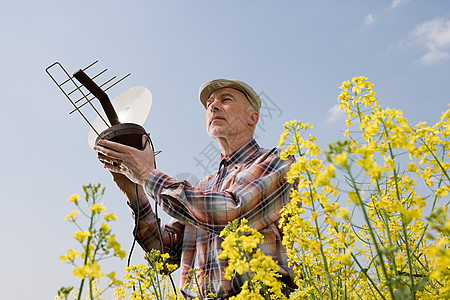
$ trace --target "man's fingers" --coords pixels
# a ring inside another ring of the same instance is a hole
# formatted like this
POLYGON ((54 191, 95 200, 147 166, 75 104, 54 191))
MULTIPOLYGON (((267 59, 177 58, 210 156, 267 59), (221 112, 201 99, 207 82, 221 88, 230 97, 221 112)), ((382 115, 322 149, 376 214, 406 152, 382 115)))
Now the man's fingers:
POLYGON ((144 151, 147 146, 148 141, 148 137, 147 134, 144 134, 142 137, 142 144, 143 146, 142 148, 144 151))
POLYGON ((117 173, 122 174, 123 170, 122 171, 121 166, 120 161, 118 164, 114 162, 112 163, 110 163, 106 161, 103 162, 103 167, 109 171, 113 173, 117 173))
POLYGON ((125 153, 129 147, 129 146, 114 142, 106 140, 99 140, 98 143, 98 145, 104 147, 102 148, 107 148, 120 153, 125 153))
POLYGON ((97 154, 98 159, 102 162, 108 161, 108 157, 103 154, 99 152, 98 151, 98 156, 97 154))
POLYGON ((122 160, 118 159, 113 159, 100 153, 98 153, 98 157, 99 161, 103 163, 108 164, 119 167, 121 166, 122 160))
POLYGON ((98 152, 100 152, 100 154, 102 154, 106 157, 116 159, 121 159, 122 157, 121 158, 122 153, 117 151, 114 149, 109 148, 99 145, 95 146, 94 145, 94 150, 98 152))
MULTIPOLYGON (((99 160, 103 162, 104 168, 112 172, 124 174, 130 181, 137 183, 143 184, 147 175, 154 167, 154 155, 151 147, 146 147, 143 151, 132 147, 104 140, 100 140, 94 148, 98 153, 99 160)), ((143 134, 142 139, 143 145, 145 145, 147 136, 143 134)))

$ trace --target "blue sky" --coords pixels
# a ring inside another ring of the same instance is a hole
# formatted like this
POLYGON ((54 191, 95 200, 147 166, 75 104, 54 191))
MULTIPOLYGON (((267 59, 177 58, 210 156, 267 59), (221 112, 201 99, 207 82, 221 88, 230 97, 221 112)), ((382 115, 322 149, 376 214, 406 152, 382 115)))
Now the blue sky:
MULTIPOLYGON (((82 192, 81 185, 101 182, 107 188, 103 203, 110 211, 116 212, 119 219, 112 227, 123 247, 130 249, 132 225, 124 199, 116 189, 87 143, 88 127, 79 115, 68 115, 72 107, 45 73, 45 68, 57 60, 71 73, 99 59, 98 68, 108 68, 108 74, 121 76, 131 72, 131 76, 108 92, 111 99, 133 86, 144 86, 152 91, 153 105, 145 127, 151 133, 156 149, 164 151, 158 158, 158 167, 171 176, 199 178, 214 170, 215 162, 208 159, 217 149, 205 132, 204 111, 197 98, 199 85, 214 78, 236 78, 248 82, 265 100, 260 127, 256 132, 260 144, 264 147, 275 147, 286 120, 299 119, 314 125, 313 133, 321 146, 342 138, 344 119, 335 107, 341 82, 362 74, 372 81, 381 105, 402 110, 412 125, 421 121, 436 122, 450 101, 450 2, 442 0, 346 1, 184 1, 2 1, 0 5, 0 64, 1 118, 3 126, 0 153, 2 158, 0 228, 2 237, 0 283, 0 299, 51 299, 59 287, 79 284, 71 274, 72 267, 59 262, 59 256, 77 245, 70 238, 76 228, 61 219, 74 209, 67 200, 70 195, 82 192)), ((140 249, 135 251, 134 262, 142 262, 140 249)), ((126 262, 118 262, 110 267, 123 268, 126 262)))

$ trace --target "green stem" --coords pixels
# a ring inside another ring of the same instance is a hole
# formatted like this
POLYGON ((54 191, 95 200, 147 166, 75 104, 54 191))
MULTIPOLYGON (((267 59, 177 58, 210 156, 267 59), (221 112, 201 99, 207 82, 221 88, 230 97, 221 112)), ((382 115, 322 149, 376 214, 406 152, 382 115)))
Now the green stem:
MULTIPOLYGON (((388 280, 388 276, 385 264, 383 259, 383 255, 382 254, 375 236, 374 233, 372 226, 360 194, 360 192, 357 186, 356 185, 356 181, 351 172, 349 166, 347 166, 347 172, 349 175, 352 183, 357 195, 365 221, 368 226, 369 232, 378 255, 380 259, 380 264, 384 275, 386 280, 388 280)), ((392 299, 395 299, 393 290, 391 284, 388 284, 389 293, 390 293, 392 299)))
MULTIPOLYGON (((407 230, 403 214, 399 214, 401 215, 402 227, 402 231, 405 238, 405 244, 408 260, 408 264, 410 272, 409 272, 411 291, 413 299, 415 299, 415 291, 413 273, 412 262, 409 244, 408 239, 407 230)), ((395 165, 393 171, 394 175, 394 181, 398 200, 401 201, 401 197, 398 184, 398 176, 397 171, 395 165)), ((391 158, 393 161, 395 157, 390 143, 388 143, 389 150, 391 158)))
MULTIPOLYGON (((200 300, 203 300, 203 296, 202 293, 198 279, 198 277, 196 273, 195 275, 195 283, 197 287, 200 300)), ((201 276, 201 272, 200 270, 200 274, 201 276)))
MULTIPOLYGON (((373 287, 378 293, 381 297, 381 298, 387 300, 378 288, 376 284, 370 276, 368 276, 367 272, 362 271, 362 272, 367 279, 372 285, 373 287)), ((351 255, 353 259, 360 269, 361 270, 363 270, 364 269, 360 263, 357 257, 351 251, 351 255)), ((341 232, 340 231, 339 227, 336 225, 335 224, 334 228, 337 233, 341 232)), ((348 244, 346 243, 344 243, 345 247, 348 248, 348 244)), ((348 294, 346 289, 347 287, 345 286, 345 294, 348 294)), ((347 296, 345 295, 345 299, 347 299, 347 296)))
MULTIPOLYGON (((89 254, 90 244, 93 238, 93 234, 92 230, 94 222, 94 212, 91 212, 89 229, 90 235, 87 239, 87 242, 85 251, 85 255, 84 264, 82 265, 86 265, 89 258, 89 254)), ((81 299, 82 291, 85 279, 86 278, 83 278, 80 285, 78 297, 77 299, 79 300, 81 299)), ((90 195, 92 198, 92 204, 96 204, 96 194, 95 190, 91 191, 90 195)), ((92 287, 90 283, 90 288, 91 300, 92 298, 92 287)))
MULTIPOLYGON (((382 215, 380 214, 377 210, 377 215, 378 213, 380 217, 382 216, 385 224, 385 232, 388 238, 388 240, 389 248, 392 249, 393 245, 390 230, 390 225, 389 218, 384 208, 382 208, 382 215)), ((390 259, 393 265, 394 273, 395 277, 396 276, 398 275, 396 263, 394 254, 390 259)), ((377 190, 378 194, 381 194, 381 190, 378 178, 376 181, 377 185, 377 190)), ((374 206, 376 210, 376 206, 374 202, 374 206)))
MULTIPOLYGON (((424 227, 424 228, 417 242, 415 247, 414 252, 416 252, 422 242, 422 241, 425 236, 429 226, 429 222, 424 227)), ((441 169, 444 173, 448 180, 448 176, 446 171, 440 163, 436 156, 434 154, 422 138, 420 138, 423 143, 431 154, 432 154, 436 161, 439 165, 441 169)), ((435 194, 431 209, 432 214, 434 210, 438 199, 436 195, 435 194)), ((425 262, 426 266, 424 266, 425 270, 429 271, 427 260, 425 255, 425 262)), ((442 185, 443 181, 442 175, 441 177, 438 184, 438 188, 442 185)), ((445 155, 445 147, 443 147, 442 156, 442 160, 444 159, 445 155)))
POLYGON ((262 288, 264 294, 264 298, 267 300, 271 300, 271 299, 266 286, 261 281, 260 284, 262 288))
MULTIPOLYGON (((367 273, 366 271, 362 271, 362 272, 368 280, 372 285, 373 287, 378 293, 381 297, 381 298, 387 300, 378 288, 376 284, 373 280, 367 273)), ((357 259, 357 257, 352 253, 351 252, 352 257, 357 264, 360 269, 362 270, 364 269, 357 259)))
POLYGON ((154 273, 156 273, 156 280, 159 294, 162 299, 161 283, 161 280, 159 278, 159 272, 158 270, 154 273))
POLYGON ((141 281, 136 275, 136 280, 137 278, 138 282, 140 293, 140 298, 143 300, 144 300, 142 287, 141 282, 141 281))
MULTIPOLYGON (((161 299, 162 300, 161 295, 159 288, 159 283, 158 279, 154 279, 153 276, 150 276, 150 281, 154 291, 157 297, 157 299, 161 299), (156 280, 156 284, 155 282, 154 280, 156 280), (159 295, 158 293, 159 291, 159 295)), ((152 265, 153 270, 152 270, 155 275, 158 276, 158 270, 156 270, 156 267, 152 260, 151 259, 149 263, 152 265)))
MULTIPOLYGON (((321 291, 316 285, 313 279, 312 281, 310 278, 313 278, 313 274, 312 274, 310 269, 308 265, 305 265, 305 271, 308 275, 307 280, 309 285, 310 285, 316 290, 322 300, 323 298, 323 296, 321 291)), ((304 257, 306 255, 303 248, 302 249, 302 256, 304 257)))
MULTIPOLYGON (((315 227, 319 242, 321 255, 323 260, 325 272, 326 272, 328 286, 329 286, 331 300, 332 299, 334 298, 333 293, 333 287, 330 274, 329 272, 327 259, 324 252, 319 226, 316 217, 314 221, 315 223, 315 227)), ((312 190, 313 190, 310 184, 309 192, 313 209, 313 212, 316 212, 312 190)), ((308 171, 308 175, 310 182, 311 178, 308 171)))
MULTIPOLYGON (((382 210, 385 223, 385 231, 388 238, 388 243, 391 250, 393 246, 390 230, 390 225, 389 218, 387 214, 385 209, 383 208, 382 210)), ((392 254, 391 260, 394 270, 394 275, 396 276, 398 275, 396 263, 394 254, 393 256, 392 254)))
MULTIPOLYGON (((415 252, 417 251, 419 247, 422 242, 423 238, 424 238, 426 233, 429 226, 429 223, 427 223, 424 227, 424 228, 418 240, 415 248, 414 251, 415 252)), ((437 200, 437 198, 435 195, 431 209, 431 213, 433 213, 437 200)), ((441 184, 442 180, 441 180, 438 186, 441 184)))
POLYGON ((93 296, 92 286, 92 282, 94 279, 94 277, 90 277, 89 280, 89 285, 90 297, 92 300, 94 299, 93 296))
MULTIPOLYGON (((92 239, 92 230, 94 213, 92 213, 91 216, 90 222, 89 231, 91 234, 91 236, 88 237, 86 246, 84 264, 82 265, 86 265, 89 257, 89 252, 90 244, 92 239)), ((78 297, 77 299, 79 300, 81 299, 82 291, 85 279, 86 278, 83 278, 80 285, 78 297)), ((94 202, 95 204, 95 199, 94 202)))
MULTIPOLYGON (((362 120, 362 114, 360 108, 360 103, 358 102, 356 107, 357 111, 357 115, 359 119, 360 124, 362 120)), ((358 94, 356 93, 355 93, 355 97, 356 99, 358 94)))
MULTIPOLYGON (((362 271, 362 272, 378 293, 382 298, 383 299, 387 300, 378 288, 376 284, 370 276, 368 276, 367 272, 362 271)), ((357 257, 351 251, 351 255, 353 259, 360 269, 361 270, 363 270, 364 269, 360 263, 357 257)), ((338 234, 340 232, 339 227, 338 229, 337 224, 334 228, 338 234)), ((348 244, 346 243, 344 243, 345 247, 348 248, 348 244)), ((345 299, 347 298, 346 296, 345 299)))

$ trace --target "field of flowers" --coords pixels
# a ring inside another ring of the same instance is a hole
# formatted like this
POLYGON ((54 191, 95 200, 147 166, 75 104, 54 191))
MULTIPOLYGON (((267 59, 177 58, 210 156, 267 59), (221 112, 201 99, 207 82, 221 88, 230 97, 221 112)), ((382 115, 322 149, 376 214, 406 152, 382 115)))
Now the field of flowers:
MULTIPOLYGON (((448 172, 450 164, 450 110, 444 111, 439 122, 431 126, 423 122, 412 127, 399 110, 380 107, 372 85, 365 77, 356 77, 342 83, 338 99, 342 110, 346 113, 346 129, 341 139, 329 144, 328 149, 320 149, 315 142, 316 138, 307 133, 312 126, 297 120, 287 122, 278 145, 284 148, 281 154, 282 160, 294 155, 295 159, 287 175, 288 181, 292 183, 291 202, 283 208, 281 226, 284 233, 283 243, 287 247, 291 265, 295 272, 297 289, 291 291, 289 297, 284 294, 285 289, 277 278, 277 264, 256 249, 262 238, 259 233, 246 225, 245 219, 231 223, 221 234, 224 239, 221 259, 227 259, 229 265, 224 276, 231 278, 235 272, 249 276, 240 294, 232 299, 450 299, 450 252, 449 245, 450 221, 448 212, 450 180, 448 172)), ((182 299, 181 295, 162 270, 177 268, 165 263, 169 255, 153 251, 147 255, 148 265, 133 265, 127 268, 125 278, 117 279, 114 272, 104 275, 100 266, 101 261, 110 257, 124 258, 125 254, 107 224, 115 219, 114 214, 102 213, 104 206, 98 202, 104 192, 99 186, 84 186, 86 196, 83 202, 77 194, 69 198, 78 208, 65 218, 79 227, 73 236, 80 244, 79 252, 70 248, 60 259, 74 265, 73 274, 81 280, 77 288, 61 288, 55 299, 81 299, 83 293, 90 299, 102 299, 102 293, 107 289, 114 289, 114 299, 182 299), (90 224, 87 230, 78 226, 77 217, 80 213, 88 219, 90 224)), ((191 270, 190 279, 197 283, 203 278, 200 270, 191 270)), ((197 285, 198 300, 212 295, 202 295, 197 285)))

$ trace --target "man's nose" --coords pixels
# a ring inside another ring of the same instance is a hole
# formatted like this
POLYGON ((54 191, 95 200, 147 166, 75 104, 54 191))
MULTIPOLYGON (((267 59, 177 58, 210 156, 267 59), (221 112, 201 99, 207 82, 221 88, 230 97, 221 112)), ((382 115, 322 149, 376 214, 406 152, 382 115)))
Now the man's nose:
POLYGON ((220 102, 216 100, 215 100, 211 102, 209 106, 209 109, 212 111, 218 111, 220 108, 220 102))

